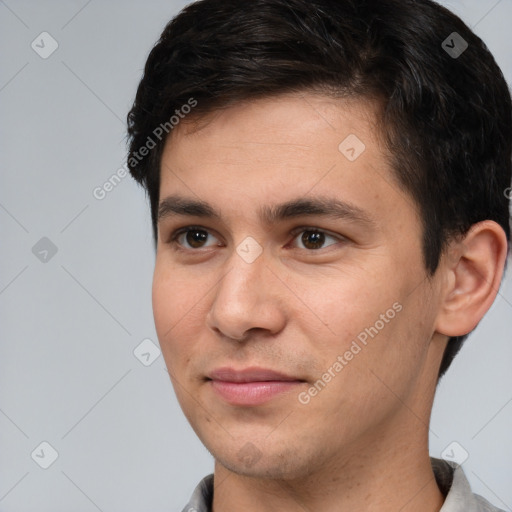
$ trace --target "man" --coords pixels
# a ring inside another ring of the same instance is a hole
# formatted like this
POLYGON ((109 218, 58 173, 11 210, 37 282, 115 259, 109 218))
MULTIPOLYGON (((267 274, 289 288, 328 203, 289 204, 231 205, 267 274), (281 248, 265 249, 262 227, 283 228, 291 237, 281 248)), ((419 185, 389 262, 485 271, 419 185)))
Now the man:
POLYGON ((185 8, 166 28, 149 56, 129 119, 131 175, 146 188, 150 200, 156 251, 153 298, 155 324, 165 361, 184 415, 215 460, 214 474, 202 480, 184 511, 364 511, 467 512, 499 510, 471 491, 461 467, 428 456, 428 426, 436 386, 469 332, 473 330, 494 301, 502 279, 510 236, 507 190, 511 181, 512 108, 509 90, 499 68, 481 40, 457 17, 430 0, 253 0, 201 0, 185 8))

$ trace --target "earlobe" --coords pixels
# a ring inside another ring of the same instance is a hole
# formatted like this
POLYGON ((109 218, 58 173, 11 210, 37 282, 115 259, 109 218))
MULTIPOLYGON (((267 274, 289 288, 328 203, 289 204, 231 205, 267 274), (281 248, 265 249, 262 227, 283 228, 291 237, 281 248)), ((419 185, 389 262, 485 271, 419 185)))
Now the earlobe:
POLYGON ((452 337, 465 335, 472 331, 477 325, 493 303, 499 290, 507 254, 507 240, 504 230, 494 221, 486 220, 473 225, 463 239, 455 243, 454 249, 450 251, 443 270, 446 274, 445 285, 436 324, 436 332, 452 337))

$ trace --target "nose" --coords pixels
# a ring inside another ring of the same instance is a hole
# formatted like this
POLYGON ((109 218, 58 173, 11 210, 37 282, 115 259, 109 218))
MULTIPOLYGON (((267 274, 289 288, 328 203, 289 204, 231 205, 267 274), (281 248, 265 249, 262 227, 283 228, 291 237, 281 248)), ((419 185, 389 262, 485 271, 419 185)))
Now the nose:
POLYGON ((268 335, 274 335, 284 328, 286 320, 286 288, 276 275, 268 266, 264 252, 255 261, 247 262, 234 250, 233 254, 229 261, 228 270, 218 283, 213 301, 206 318, 207 326, 217 334, 229 339, 242 342, 250 340, 251 332, 263 332, 268 335))

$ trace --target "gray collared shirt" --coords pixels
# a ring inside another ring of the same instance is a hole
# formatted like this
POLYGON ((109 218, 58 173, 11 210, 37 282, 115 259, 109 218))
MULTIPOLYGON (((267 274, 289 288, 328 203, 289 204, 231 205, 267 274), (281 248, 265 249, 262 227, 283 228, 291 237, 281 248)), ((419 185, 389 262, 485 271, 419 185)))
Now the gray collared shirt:
MULTIPOLYGON (((444 460, 431 457, 432 466, 437 483, 441 491, 445 497, 445 501, 439 512, 506 512, 495 507, 482 497, 472 492, 468 481, 461 466, 444 460)), ((189 502, 183 509, 182 512, 211 512, 213 495, 213 473, 204 478, 195 489, 189 502)))

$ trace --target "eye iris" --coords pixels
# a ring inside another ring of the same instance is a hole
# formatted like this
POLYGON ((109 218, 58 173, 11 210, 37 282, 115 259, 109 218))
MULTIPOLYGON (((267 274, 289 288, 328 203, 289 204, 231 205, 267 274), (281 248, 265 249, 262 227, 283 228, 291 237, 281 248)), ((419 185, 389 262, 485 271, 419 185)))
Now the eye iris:
POLYGON ((325 236, 323 233, 310 231, 305 231, 302 236, 302 241, 305 247, 310 248, 316 249, 322 246, 325 240, 325 236), (309 247, 308 244, 311 244, 315 247, 309 247))
POLYGON ((188 242, 191 247, 198 247, 202 244, 201 243, 205 241, 207 237, 207 233, 205 231, 199 230, 189 230, 186 234, 186 238, 187 244, 188 242))

